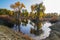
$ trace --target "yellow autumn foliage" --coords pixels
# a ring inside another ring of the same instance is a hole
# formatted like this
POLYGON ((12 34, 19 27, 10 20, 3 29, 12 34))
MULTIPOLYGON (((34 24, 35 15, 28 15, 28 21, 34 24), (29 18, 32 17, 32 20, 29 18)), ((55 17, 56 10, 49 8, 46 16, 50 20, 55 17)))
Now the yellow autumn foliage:
POLYGON ((40 12, 40 17, 41 19, 44 15, 44 13, 42 12, 40 12))

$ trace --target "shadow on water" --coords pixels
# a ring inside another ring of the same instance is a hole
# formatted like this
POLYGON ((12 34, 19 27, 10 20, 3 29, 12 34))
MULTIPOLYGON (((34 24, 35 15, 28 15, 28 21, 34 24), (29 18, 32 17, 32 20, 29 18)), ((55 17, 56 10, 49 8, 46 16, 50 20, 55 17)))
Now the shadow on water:
POLYGON ((14 25, 15 24, 5 19, 1 18, 0 18, 0 25, 9 26, 7 27, 12 28, 14 25))

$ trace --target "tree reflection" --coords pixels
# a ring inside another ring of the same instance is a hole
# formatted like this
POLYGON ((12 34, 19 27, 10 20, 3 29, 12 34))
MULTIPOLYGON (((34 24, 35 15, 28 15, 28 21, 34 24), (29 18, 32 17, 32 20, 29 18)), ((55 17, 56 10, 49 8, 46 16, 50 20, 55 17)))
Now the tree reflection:
POLYGON ((23 19, 21 22, 22 22, 22 26, 27 26, 28 22, 28 20, 27 19, 23 19))
POLYGON ((35 28, 30 30, 32 31, 30 31, 32 34, 39 35, 42 33, 42 28, 41 30, 42 24, 42 22, 38 22, 40 23, 35 23, 34 27, 35 28))

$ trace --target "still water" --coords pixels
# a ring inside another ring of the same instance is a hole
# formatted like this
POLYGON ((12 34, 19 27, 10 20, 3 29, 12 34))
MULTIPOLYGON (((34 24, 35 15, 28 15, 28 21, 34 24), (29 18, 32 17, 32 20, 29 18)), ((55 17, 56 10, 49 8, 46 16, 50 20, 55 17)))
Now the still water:
MULTIPOLYGON (((29 20, 28 21, 28 22, 25 26, 24 23, 21 22, 20 27, 20 31, 25 34, 29 35, 31 37, 35 40, 41 40, 46 38, 49 37, 49 36, 51 29, 49 28, 52 24, 48 22, 46 22, 42 23, 42 27, 40 28, 43 32, 39 34, 41 35, 38 35, 38 36, 33 33, 32 35, 31 30, 32 29, 36 29, 36 27, 34 27, 35 24, 29 20), (30 22, 31 22, 31 23, 30 24, 30 22)), ((17 31, 17 29, 16 25, 14 25, 13 30, 17 31)))

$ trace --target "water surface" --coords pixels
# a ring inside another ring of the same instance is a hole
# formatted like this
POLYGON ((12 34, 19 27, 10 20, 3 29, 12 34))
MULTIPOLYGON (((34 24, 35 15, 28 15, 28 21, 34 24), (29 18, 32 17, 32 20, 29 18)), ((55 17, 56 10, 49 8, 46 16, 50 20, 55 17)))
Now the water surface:
MULTIPOLYGON (((44 39, 48 37, 49 37, 49 36, 51 29, 49 28, 52 24, 48 22, 46 22, 42 23, 42 25, 41 30, 44 32, 37 36, 36 35, 31 33, 31 31, 30 33, 31 29, 35 29, 37 28, 33 26, 35 25, 33 22, 30 24, 31 21, 29 19, 28 22, 25 26, 24 23, 21 22, 20 27, 20 31, 25 34, 29 35, 31 37, 35 40, 39 40, 44 39)), ((16 25, 14 25, 13 30, 15 30, 16 32, 17 28, 16 25)))

